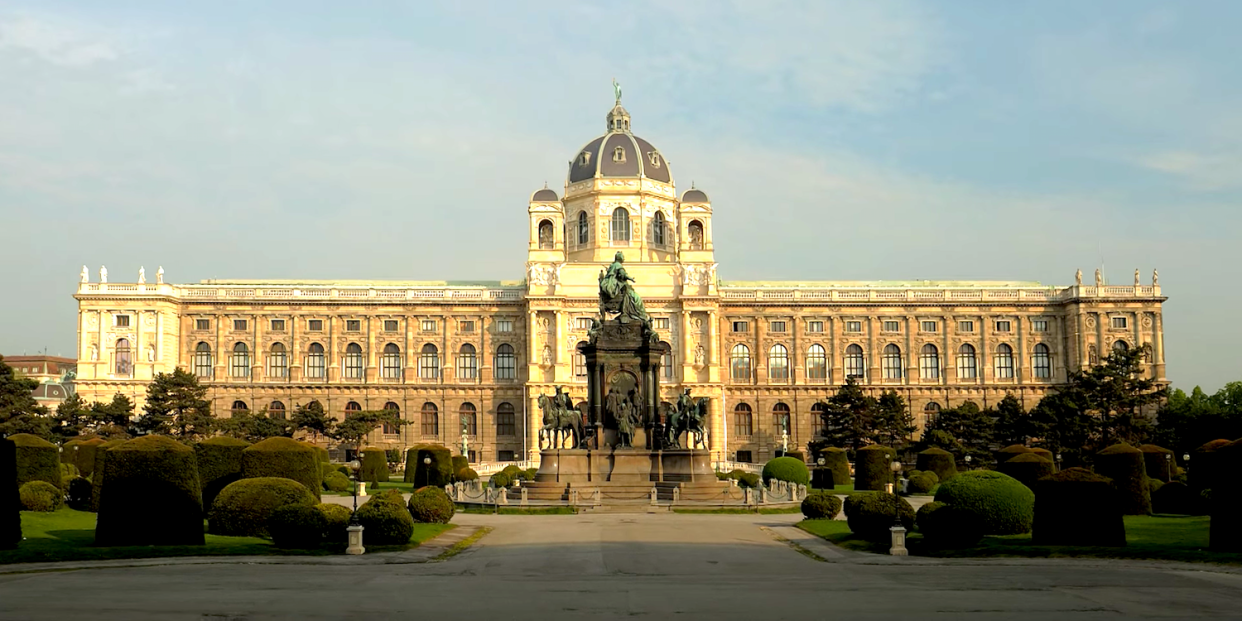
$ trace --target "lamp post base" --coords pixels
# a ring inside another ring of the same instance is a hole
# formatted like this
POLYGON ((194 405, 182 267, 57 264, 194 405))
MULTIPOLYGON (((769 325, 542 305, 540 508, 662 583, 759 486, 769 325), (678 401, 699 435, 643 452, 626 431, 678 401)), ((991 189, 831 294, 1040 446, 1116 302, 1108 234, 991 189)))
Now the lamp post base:
POLYGON ((360 555, 365 553, 365 549, 363 546, 363 539, 362 535, 364 527, 360 525, 351 525, 347 527, 348 545, 346 549, 346 554, 351 555, 360 555))

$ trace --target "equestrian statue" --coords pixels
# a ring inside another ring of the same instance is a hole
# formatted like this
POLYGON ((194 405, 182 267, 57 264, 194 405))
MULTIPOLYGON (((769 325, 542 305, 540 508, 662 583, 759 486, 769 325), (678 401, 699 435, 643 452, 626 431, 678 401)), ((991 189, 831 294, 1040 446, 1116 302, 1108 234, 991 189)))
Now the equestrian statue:
POLYGON ((546 439, 548 448, 557 448, 561 446, 565 434, 572 436, 572 448, 581 448, 585 443, 581 411, 573 406, 572 401, 568 395, 561 387, 557 387, 555 395, 551 397, 541 394, 538 398, 538 404, 543 415, 543 424, 539 436, 541 450, 546 439))
POLYGON ((665 444, 666 448, 683 448, 680 441, 680 436, 684 433, 688 434, 687 440, 691 448, 706 447, 707 432, 704 425, 707 408, 707 398, 694 399, 690 397, 690 389, 684 389, 683 393, 679 396, 677 402, 668 409, 665 444))

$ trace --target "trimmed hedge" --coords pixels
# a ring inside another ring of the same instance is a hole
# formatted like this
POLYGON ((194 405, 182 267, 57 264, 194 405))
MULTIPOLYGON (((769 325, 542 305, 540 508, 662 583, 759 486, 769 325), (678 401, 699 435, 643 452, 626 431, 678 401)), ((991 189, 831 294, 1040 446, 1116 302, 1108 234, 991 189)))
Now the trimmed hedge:
POLYGON ((21 518, 20 514, 21 506, 19 487, 17 483, 16 444, 7 438, 0 438, 0 549, 14 549, 22 539, 21 518))
POLYGON ((251 445, 242 451, 242 479, 277 477, 282 477, 298 482, 304 487, 318 500, 320 494, 321 480, 319 463, 315 450, 306 444, 284 437, 272 437, 251 445))
POLYGON ((1017 455, 999 464, 997 470, 1014 478, 1032 490, 1035 482, 1044 477, 1053 474, 1055 470, 1053 463, 1034 452, 1017 455))
POLYGON ((772 459, 765 464, 762 473, 762 478, 766 485, 773 479, 804 485, 809 484, 809 472, 804 461, 793 457, 786 456, 772 459))
POLYGON ((834 471, 826 467, 816 467, 811 470, 811 488, 818 490, 831 490, 835 488, 834 471))
POLYGON ((413 493, 408 503, 408 510, 414 521, 421 523, 434 523, 447 524, 455 514, 455 505, 442 488, 428 486, 420 488, 413 493))
POLYGON ((423 444, 414 446, 407 450, 404 482, 413 483, 417 485, 442 487, 450 482, 453 472, 451 454, 448 448, 439 445, 423 444), (423 463, 424 458, 430 458, 430 465, 423 463))
POLYGON ((1189 484, 1196 490, 1213 489, 1219 486, 1215 483, 1216 476, 1222 472, 1218 466, 1215 453, 1221 448, 1230 444, 1231 440, 1219 439, 1205 443, 1191 452, 1192 458, 1192 464, 1189 468, 1188 477, 1189 484))
POLYGON ((953 548, 970 547, 976 544, 982 539, 984 526, 981 517, 971 511, 963 509, 941 502, 934 501, 924 505, 916 512, 915 521, 917 528, 923 535, 925 545, 934 548, 953 548))
POLYGON ((90 511, 93 492, 93 485, 90 479, 79 477, 70 481, 66 493, 67 498, 66 503, 70 508, 81 511, 90 511))
POLYGON ((323 479, 322 485, 325 490, 336 492, 344 492, 351 491, 352 487, 352 483, 348 477, 334 470, 326 475, 323 479))
POLYGON ((91 511, 97 512, 98 508, 103 479, 103 469, 106 458, 107 451, 126 442, 118 439, 106 442, 96 448, 95 455, 95 463, 92 475, 92 486, 91 511))
POLYGON ((288 549, 309 549, 318 547, 323 540, 328 527, 328 519, 316 506, 300 505, 288 505, 276 509, 271 515, 268 522, 268 531, 276 547, 288 549))
POLYGON ((313 506, 317 504, 315 496, 300 483, 284 477, 260 477, 241 479, 225 487, 217 497, 208 514, 208 533, 231 536, 268 536, 268 521, 277 509, 290 505, 313 506))
POLYGON ((204 545, 203 512, 199 479, 194 450, 168 436, 149 435, 126 441, 107 450, 104 463, 95 534, 96 545, 107 546, 157 545, 204 545))
POLYGON ((62 490, 62 482, 59 450, 57 446, 37 436, 23 433, 7 436, 16 446, 17 481, 20 486, 32 481, 44 481, 62 490))
POLYGON ((819 468, 826 468, 832 470, 832 480, 835 485, 843 485, 848 483, 851 479, 851 473, 847 453, 844 449, 832 447, 828 447, 820 450, 817 456, 817 463, 819 458, 823 458, 826 462, 819 468))
POLYGON ((801 504, 801 512, 808 519, 834 519, 842 508, 842 500, 832 493, 817 492, 808 494, 801 504))
POLYGON ((952 453, 939 448, 932 447, 919 453, 916 458, 916 470, 934 472, 941 482, 949 480, 957 474, 955 459, 952 453))
MULTIPOLYGON (((467 467, 458 471, 455 475, 456 480, 465 482, 477 480, 479 476, 477 472, 471 468, 467 467)), ((525 477, 527 473, 523 472, 523 476, 525 477)))
POLYGON ((1095 460, 1095 470, 1097 474, 1112 479, 1120 494, 1123 512, 1128 515, 1145 515, 1151 513, 1150 491, 1147 481, 1143 452, 1125 443, 1119 443, 1106 448, 1098 453, 1095 460))
POLYGON ((1167 514, 1200 515, 1207 513, 1208 507, 1202 496, 1184 483, 1173 481, 1163 485, 1157 490, 1152 493, 1152 509, 1154 513, 1167 514))
POLYGON ((1024 454, 1032 452, 1032 450, 1024 445, 1015 444, 1002 448, 994 454, 998 465, 1020 454, 1024 454))
POLYGON ((1031 451, 1032 453, 1044 458, 1053 463, 1055 471, 1056 467, 1055 456, 1053 452, 1047 449, 1039 447, 1031 447, 1031 451))
POLYGON ((390 480, 386 453, 384 449, 376 448, 364 448, 360 453, 361 480, 369 483, 382 482, 387 482, 390 480))
MULTIPOLYGON (((1242 472, 1242 440, 1227 443, 1213 452, 1213 466, 1220 470, 1214 478, 1215 487, 1210 490, 1210 509, 1209 548, 1215 551, 1242 552, 1242 529, 1237 528, 1242 519, 1242 484, 1236 473, 1242 472)), ((1195 464, 1192 470, 1200 465, 1195 464)))
POLYGON ((76 466, 82 477, 91 477, 94 471, 96 452, 99 446, 106 444, 103 439, 96 437, 85 439, 79 439, 65 443, 63 455, 69 455, 68 462, 76 466))
POLYGON ((512 481, 508 475, 502 471, 503 472, 498 472, 492 475, 489 480, 490 486, 497 489, 501 489, 509 487, 512 485, 512 481))
POLYGON ((805 454, 798 450, 790 450, 782 456, 797 459, 805 464, 806 462, 805 454))
MULTIPOLYGON (((455 473, 464 468, 470 467, 467 456, 457 455, 451 456, 452 470, 455 473)), ((517 467, 512 465, 506 467, 505 470, 512 468, 520 471, 517 467)), ((516 473, 510 473, 512 478, 516 473)))
POLYGON ((332 543, 343 543, 347 541, 347 528, 352 514, 351 510, 341 505, 329 503, 322 503, 315 506, 324 515, 326 524, 324 534, 325 540, 332 543))
POLYGON ((372 496, 366 503, 359 507, 357 512, 358 520, 364 528, 364 540, 371 545, 404 545, 409 543, 414 529, 414 521, 399 491, 393 489, 372 496))
POLYGON ((848 497, 844 504, 848 527, 855 535, 870 541, 880 542, 889 541, 891 537, 890 528, 894 526, 897 516, 900 515, 901 524, 909 531, 913 526, 915 513, 911 505, 904 499, 894 494, 877 493, 855 494, 848 497))
POLYGON ((51 512, 58 510, 64 506, 63 492, 57 487, 42 481, 31 481, 21 486, 19 493, 22 509, 26 511, 51 512))
POLYGON ((747 488, 754 489, 759 487, 761 483, 761 479, 760 476, 753 473, 743 472, 738 478, 738 486, 742 488, 747 488))
POLYGON ((855 466, 855 484, 854 489, 857 491, 866 490, 885 491, 886 484, 893 482, 893 474, 891 470, 891 464, 895 459, 895 452, 890 448, 878 445, 871 445, 860 448, 856 453, 855 466))
POLYGON ((307 443, 316 451, 317 460, 321 463, 328 463, 331 461, 329 452, 326 448, 313 444, 307 443))
POLYGON ((1032 542, 1041 545, 1125 546, 1126 538, 1121 496, 1111 480, 1082 468, 1069 468, 1058 473, 1043 478, 1036 483, 1036 498, 1032 542))
POLYGON ((220 491, 229 484, 241 478, 242 468, 242 451, 251 445, 247 441, 225 436, 208 439, 195 445, 194 449, 197 461, 203 499, 203 506, 209 509, 220 491))
POLYGON ((907 492, 911 494, 926 494, 940 482, 935 472, 931 471, 912 472, 907 485, 907 492))
POLYGON ((1171 480, 1175 465, 1173 455, 1174 451, 1152 444, 1144 444, 1137 447, 1143 454, 1147 477, 1167 483, 1171 480))
POLYGON ((538 471, 538 467, 527 468, 524 472, 527 480, 532 481, 536 480, 536 475, 538 471))
POLYGON ((933 499, 980 516, 984 535, 1004 535, 1025 533, 1031 531, 1035 496, 1032 491, 1014 478, 1000 472, 980 470, 961 473, 949 481, 941 483, 933 499))

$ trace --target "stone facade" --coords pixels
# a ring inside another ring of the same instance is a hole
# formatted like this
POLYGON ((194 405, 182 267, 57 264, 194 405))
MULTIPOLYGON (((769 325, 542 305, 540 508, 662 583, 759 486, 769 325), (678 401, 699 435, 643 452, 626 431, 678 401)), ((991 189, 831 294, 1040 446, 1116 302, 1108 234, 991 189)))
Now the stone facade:
POLYGON ((851 373, 871 392, 893 389, 905 397, 921 427, 929 413, 970 400, 989 406, 1012 392, 1028 408, 1072 371, 1096 362, 1115 346, 1148 348, 1148 374, 1165 382, 1160 286, 1155 284, 1090 285, 1047 286, 1032 282, 731 282, 718 279, 712 233, 712 204, 705 193, 693 188, 677 198, 667 162, 655 147, 631 134, 629 115, 618 103, 608 115, 608 131, 573 156, 563 198, 546 188, 531 194, 525 280, 505 282, 205 281, 193 284, 144 283, 93 283, 84 278, 75 297, 79 302, 77 391, 86 399, 105 400, 119 390, 140 401, 153 374, 180 367, 200 375, 220 416, 237 407, 286 411, 315 399, 340 418, 349 410, 397 407, 411 426, 374 432, 373 445, 397 447, 429 441, 460 447, 463 416, 470 421, 469 444, 478 461, 537 458, 538 396, 565 385, 576 403, 586 399, 586 364, 577 350, 598 311, 598 276, 619 250, 663 342, 671 345, 660 382, 663 401, 672 402, 683 387, 710 400, 710 447, 715 460, 766 460, 779 447, 786 414, 790 447, 805 446, 815 432, 814 404, 834 393, 851 373))

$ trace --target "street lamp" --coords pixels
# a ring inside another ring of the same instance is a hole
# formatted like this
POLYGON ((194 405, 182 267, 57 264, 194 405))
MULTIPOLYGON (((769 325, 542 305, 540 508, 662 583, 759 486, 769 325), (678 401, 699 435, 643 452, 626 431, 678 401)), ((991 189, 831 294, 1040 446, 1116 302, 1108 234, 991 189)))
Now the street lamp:
POLYGON ((429 484, 429 467, 431 463, 431 458, 428 456, 423 458, 424 470, 424 487, 429 484))
POLYGON ((895 491, 894 486, 896 479, 902 468, 901 462, 897 461, 893 461, 890 465, 890 469, 893 474, 893 478, 886 486, 889 494, 893 494, 895 491))
MULTIPOLYGON (((901 520, 900 504, 905 501, 894 498, 894 525, 890 527, 891 539, 890 555, 899 556, 907 556, 908 552, 905 546, 905 542, 906 530, 901 520)), ((893 460, 890 465, 890 469, 894 476, 894 482, 898 475, 902 470, 902 465, 900 461, 893 460)), ((888 484, 890 494, 894 492, 893 483, 888 484)))
MULTIPOLYGON (((358 480, 360 473, 355 469, 349 477, 353 485, 353 509, 347 529, 347 538, 348 544, 345 552, 350 555, 359 555, 364 553, 365 549, 363 546, 362 535, 364 528, 360 523, 358 516, 357 497, 358 499, 358 480)), ((352 469, 358 465, 358 462, 354 461, 347 464, 352 469)))
POLYGON ((1062 454, 1058 452, 1058 453, 1055 454, 1055 457, 1057 469, 1059 471, 1063 468, 1061 463, 1062 459, 1062 454))
POLYGON ((966 455, 964 459, 967 469, 969 469, 972 458, 970 454, 966 455))
POLYGON ((1166 462, 1166 480, 1172 480, 1172 459, 1173 455, 1171 453, 1167 453, 1164 455, 1166 462))
POLYGON ((817 464, 822 467, 826 464, 826 459, 822 456, 817 459, 817 464))

